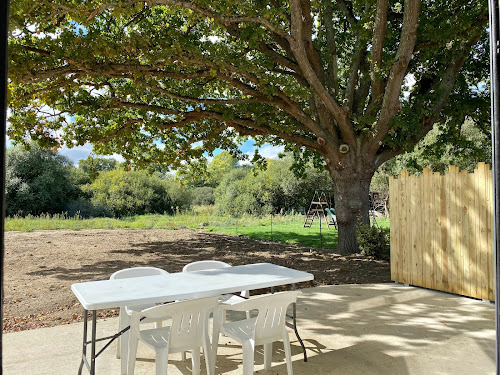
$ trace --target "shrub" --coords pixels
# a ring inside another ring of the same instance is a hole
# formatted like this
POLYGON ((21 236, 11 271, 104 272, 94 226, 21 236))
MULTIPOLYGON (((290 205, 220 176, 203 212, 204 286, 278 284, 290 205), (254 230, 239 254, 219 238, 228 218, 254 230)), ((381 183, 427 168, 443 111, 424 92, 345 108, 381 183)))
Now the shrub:
POLYGON ((172 202, 162 181, 158 175, 151 175, 144 171, 131 171, 113 170, 115 171, 102 172, 92 184, 86 186, 86 190, 91 194, 91 202, 94 207, 107 207, 112 214, 117 217, 156 213, 172 212, 172 202))
POLYGON ((372 226, 360 224, 357 229, 357 239, 359 248, 364 256, 372 256, 380 259, 384 259, 388 260, 390 257, 390 232, 389 228, 379 228, 372 226))
POLYGON ((251 170, 245 167, 234 168, 226 175, 215 191, 215 206, 218 214, 239 216, 243 214, 260 215, 279 212, 289 212, 293 210, 302 210, 308 207, 315 190, 319 188, 331 189, 331 181, 325 171, 319 171, 308 165, 303 179, 298 179, 290 169, 293 161, 290 157, 282 160, 268 160, 266 170, 251 170))
POLYGON ((171 202, 172 212, 185 211, 189 209, 191 205, 191 190, 187 186, 183 186, 179 184, 179 182, 167 177, 166 179, 162 181, 171 202))
POLYGON ((6 212, 9 216, 17 214, 23 216, 30 214, 37 215, 44 213, 52 214, 65 212, 69 203, 80 196, 80 190, 74 183, 71 172, 73 168, 69 159, 50 150, 44 150, 33 144, 28 152, 20 145, 7 150, 6 165, 6 212))
POLYGON ((113 217, 114 213, 104 205, 94 205, 89 199, 81 198, 68 204, 67 211, 68 218, 69 217, 79 216, 83 218, 102 217, 113 217))
POLYGON ((194 188, 191 195, 192 199, 191 204, 194 206, 205 206, 214 205, 215 201, 214 191, 215 189, 211 187, 197 187, 199 188, 194 188))

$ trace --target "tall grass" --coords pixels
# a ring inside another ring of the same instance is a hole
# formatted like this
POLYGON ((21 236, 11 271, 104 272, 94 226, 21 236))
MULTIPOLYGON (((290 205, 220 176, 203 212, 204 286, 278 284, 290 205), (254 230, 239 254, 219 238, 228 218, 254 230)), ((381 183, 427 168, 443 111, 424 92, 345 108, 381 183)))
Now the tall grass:
MULTIPOLYGON (((179 213, 172 215, 142 215, 119 218, 95 218, 85 219, 79 216, 69 217, 65 214, 18 217, 8 217, 5 221, 5 227, 7 231, 25 231, 67 229, 72 230, 95 229, 176 229, 184 228, 201 229, 211 232, 233 235, 242 235, 256 239, 298 244, 310 247, 336 248, 338 236, 337 230, 331 225, 329 230, 324 221, 320 224, 317 218, 311 228, 303 228, 304 216, 300 214, 282 215, 271 215, 260 217, 245 215, 237 218, 228 216, 215 216, 212 207, 194 207, 191 212, 179 213)), ((377 225, 384 227, 389 227, 389 219, 377 219, 377 225)))

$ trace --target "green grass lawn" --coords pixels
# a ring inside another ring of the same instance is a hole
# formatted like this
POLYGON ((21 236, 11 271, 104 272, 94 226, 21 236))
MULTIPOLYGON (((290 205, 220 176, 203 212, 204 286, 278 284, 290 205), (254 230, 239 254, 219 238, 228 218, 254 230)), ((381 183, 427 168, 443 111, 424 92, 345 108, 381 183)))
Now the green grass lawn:
MULTIPOLYGON (((232 235, 242 235, 255 239, 298 244, 309 247, 336 248, 338 237, 337 230, 331 225, 329 230, 323 221, 320 229, 319 219, 315 220, 311 228, 303 228, 304 216, 299 214, 286 216, 279 215, 262 217, 244 216, 240 218, 214 216, 210 209, 198 209, 193 212, 170 215, 141 215, 117 219, 109 218, 99 218, 83 219, 79 217, 68 217, 64 215, 49 215, 5 218, 5 227, 6 231, 23 231, 67 229, 72 230, 95 229, 178 229, 182 228, 203 229, 207 231, 232 235)), ((378 219, 377 224, 382 227, 389 227, 389 219, 378 219)))

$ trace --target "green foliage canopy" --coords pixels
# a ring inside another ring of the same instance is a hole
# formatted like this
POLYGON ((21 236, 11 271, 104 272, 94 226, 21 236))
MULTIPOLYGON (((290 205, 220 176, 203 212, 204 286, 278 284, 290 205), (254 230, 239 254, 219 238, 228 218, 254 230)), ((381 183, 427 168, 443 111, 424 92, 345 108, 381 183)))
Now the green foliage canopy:
POLYGON ((305 1, 256 0, 246 1, 163 0, 110 2, 101 0, 69 2, 65 0, 43 0, 35 2, 14 0, 11 12, 10 104, 13 111, 9 135, 17 141, 36 139, 48 144, 93 142, 97 153, 121 153, 126 159, 141 163, 168 161, 174 162, 220 148, 234 150, 241 137, 252 135, 262 142, 286 143, 289 148, 305 147, 318 153, 337 167, 343 161, 337 147, 347 143, 353 150, 361 146, 374 156, 376 166, 398 153, 409 149, 438 121, 463 121, 464 112, 483 121, 486 89, 476 90, 487 77, 487 1, 380 0, 305 1), (443 112, 448 99, 457 105, 443 112), (68 121, 66 114, 73 115, 74 121, 68 121), (55 130, 65 130, 60 138, 55 130), (415 82, 407 85, 409 76, 415 82))

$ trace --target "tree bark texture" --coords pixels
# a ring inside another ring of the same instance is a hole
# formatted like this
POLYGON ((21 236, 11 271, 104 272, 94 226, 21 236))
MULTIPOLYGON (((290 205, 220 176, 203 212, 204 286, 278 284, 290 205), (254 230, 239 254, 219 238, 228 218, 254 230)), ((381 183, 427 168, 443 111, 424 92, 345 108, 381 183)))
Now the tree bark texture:
POLYGON ((374 173, 374 168, 364 168, 362 162, 353 160, 352 166, 338 170, 330 170, 335 189, 334 196, 335 209, 338 227, 338 245, 337 252, 344 254, 353 254, 359 252, 356 231, 359 224, 370 225, 369 212, 369 195, 370 183, 374 173))

